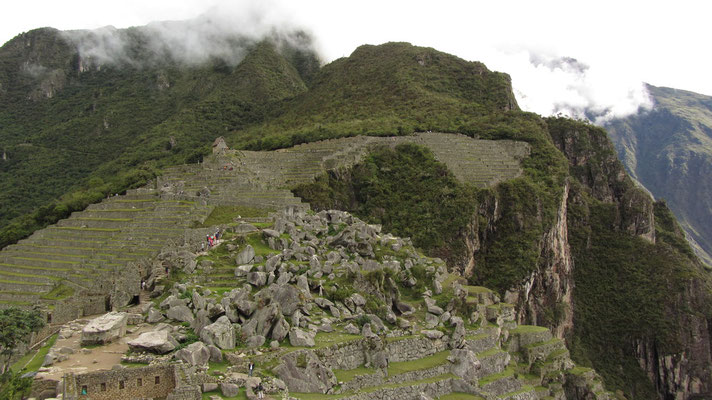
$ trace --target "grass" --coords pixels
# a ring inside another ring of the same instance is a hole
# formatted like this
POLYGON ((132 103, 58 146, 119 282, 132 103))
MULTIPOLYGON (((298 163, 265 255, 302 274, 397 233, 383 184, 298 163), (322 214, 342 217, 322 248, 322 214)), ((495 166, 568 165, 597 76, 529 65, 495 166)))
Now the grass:
MULTIPOLYGON (((346 343, 352 341, 362 339, 362 336, 336 332, 318 332, 315 337, 315 346, 310 349, 318 349, 323 348, 342 343, 346 343)), ((281 347, 289 349, 300 349, 303 347, 296 347, 286 344, 281 347)))
POLYGON ((56 286, 49 292, 41 296, 42 299, 49 300, 58 300, 70 297, 74 295, 74 289, 61 283, 56 286))
POLYGON ((377 370, 373 368, 359 367, 354 369, 346 370, 337 369, 333 370, 338 382, 348 382, 352 380, 359 375, 369 375, 375 373, 377 370))
POLYGON ((23 370, 26 372, 36 372, 41 366, 49 350, 55 344, 57 337, 56 333, 49 338, 45 344, 37 350, 26 355, 12 366, 13 371, 18 372, 23 370))
POLYGON ((515 372, 514 368, 508 366, 505 370, 498 373, 492 374, 482 377, 479 381, 480 388, 488 384, 498 380, 512 376, 514 376, 515 372))
POLYGON ((548 328, 544 327, 529 325, 520 325, 515 328, 510 330, 510 334, 516 334, 533 333, 537 333, 541 332, 548 331, 548 328))
POLYGON ((201 227, 208 227, 216 225, 227 224, 233 223, 238 216, 250 218, 261 217, 266 217, 270 210, 243 206, 219 206, 221 205, 215 207, 206 220, 202 223, 201 227))
POLYGON ((255 256, 265 256, 275 254, 279 252, 270 248, 265 242, 262 238, 262 234, 258 232, 248 235, 246 239, 247 243, 251 245, 255 251, 255 256))
POLYGON ((465 393, 458 392, 454 392, 437 398, 439 400, 485 400, 481 397, 476 395, 465 393))
POLYGON ((436 353, 430 356, 415 360, 400 362, 389 362, 388 371, 389 376, 401 374, 413 371, 427 369, 442 365, 447 362, 447 358, 450 354, 450 351, 441 351, 443 352, 436 353))
MULTIPOLYGON (((386 384, 378 386, 364 388, 358 393, 370 393, 384 389, 396 389, 402 387, 424 384, 428 384, 438 382, 447 379, 458 379, 455 375, 449 373, 416 381, 410 381, 394 384, 386 384)), ((291 396, 301 400, 328 400, 341 398, 350 396, 354 393, 345 393, 333 395, 317 393, 300 393, 292 392, 291 396)), ((450 399, 455 399, 451 397, 450 399)))

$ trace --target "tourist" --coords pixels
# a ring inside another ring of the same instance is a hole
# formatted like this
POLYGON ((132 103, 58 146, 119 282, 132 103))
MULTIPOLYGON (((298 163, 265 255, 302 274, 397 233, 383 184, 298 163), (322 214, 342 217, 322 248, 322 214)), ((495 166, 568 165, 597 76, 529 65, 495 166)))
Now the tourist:
POLYGON ((248 376, 251 377, 252 377, 253 372, 254 368, 254 364, 251 360, 250 363, 248 365, 248 376))
POLYGON ((260 382, 257 387, 258 397, 259 399, 263 399, 264 397, 264 390, 261 382, 260 382))

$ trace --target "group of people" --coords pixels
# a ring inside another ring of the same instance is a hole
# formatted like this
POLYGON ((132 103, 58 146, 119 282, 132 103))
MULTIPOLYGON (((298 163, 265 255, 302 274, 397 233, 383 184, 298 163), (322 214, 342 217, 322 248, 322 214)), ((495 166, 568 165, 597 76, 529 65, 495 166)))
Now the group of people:
MULTIPOLYGON (((217 229, 214 235, 206 235, 206 240, 208 248, 209 249, 216 245, 220 237, 220 231, 221 230, 217 229)), ((203 249, 201 250, 205 250, 205 244, 203 244, 203 249)))

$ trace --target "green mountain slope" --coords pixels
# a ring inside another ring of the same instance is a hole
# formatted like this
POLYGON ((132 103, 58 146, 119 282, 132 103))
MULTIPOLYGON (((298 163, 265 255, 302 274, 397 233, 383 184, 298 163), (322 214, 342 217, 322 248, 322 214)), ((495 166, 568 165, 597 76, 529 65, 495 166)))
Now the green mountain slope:
MULTIPOLYGON (((142 184, 161 165, 198 161, 208 150, 209 143, 218 135, 261 119, 263 105, 306 91, 300 72, 307 78, 319 64, 314 53, 278 46, 270 41, 245 43, 248 53, 241 63, 233 67, 218 59, 203 65, 183 65, 169 59, 148 65, 115 64, 94 66, 81 58, 73 44, 61 32, 47 28, 29 32, 15 38, 0 49, 0 147, 7 158, 0 163, 0 226, 10 227, 0 239, 2 245, 29 233, 33 229, 111 193, 142 184), (55 199, 70 191, 82 191, 57 203, 55 199), (29 218, 27 213, 41 206, 41 210, 29 218), (9 222, 18 217, 25 220, 9 222)), ((150 50, 141 47, 141 40, 135 39, 135 52, 140 55, 150 50)), ((139 38, 145 34, 133 27, 128 33, 139 38)))
POLYGON ((630 174, 644 185, 657 198, 665 199, 696 247, 698 254, 708 265, 712 265, 712 174, 712 97, 685 91, 647 85, 655 104, 653 109, 623 119, 612 121, 607 127, 621 160, 630 174))

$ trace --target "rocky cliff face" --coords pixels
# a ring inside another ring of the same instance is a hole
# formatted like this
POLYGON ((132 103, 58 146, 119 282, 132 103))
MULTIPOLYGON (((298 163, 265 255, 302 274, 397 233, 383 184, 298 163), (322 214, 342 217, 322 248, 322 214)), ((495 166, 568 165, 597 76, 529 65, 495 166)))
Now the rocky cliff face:
MULTIPOLYGON (((671 321, 667 337, 647 337, 634 334, 627 346, 627 351, 632 354, 654 384, 660 398, 704 398, 709 395, 712 381, 709 369, 712 361, 710 350, 709 317, 709 279, 696 259, 681 260, 681 266, 663 265, 665 269, 676 269, 675 273, 663 272, 671 285, 663 303, 658 305, 660 313, 671 321)), ((642 239, 651 245, 651 251, 666 246, 667 242, 656 244, 656 225, 653 201, 647 193, 633 185, 613 153, 613 148, 603 131, 592 127, 576 126, 566 122, 549 120, 554 141, 570 162, 572 175, 584 186, 575 194, 569 195, 568 201, 573 204, 585 203, 581 190, 605 206, 610 205, 613 210, 610 229, 629 236, 642 239)), ((595 224, 594 217, 589 213, 584 219, 573 222, 577 226, 595 224)), ((584 248, 577 249, 580 255, 595 239, 591 233, 584 242, 584 248)), ((585 267, 574 262, 573 269, 585 267)), ((574 307, 574 321, 576 321, 578 308, 574 307)), ((588 284, 576 281, 576 285, 588 284)), ((663 240, 670 240, 667 236, 663 240)))
POLYGON ((622 161, 630 175, 641 183, 658 199, 664 198, 686 231, 698 254, 708 265, 712 264, 712 223, 711 183, 709 177, 712 170, 712 97, 676 89, 646 86, 655 104, 652 110, 646 110, 623 119, 611 121, 606 127, 622 161))

